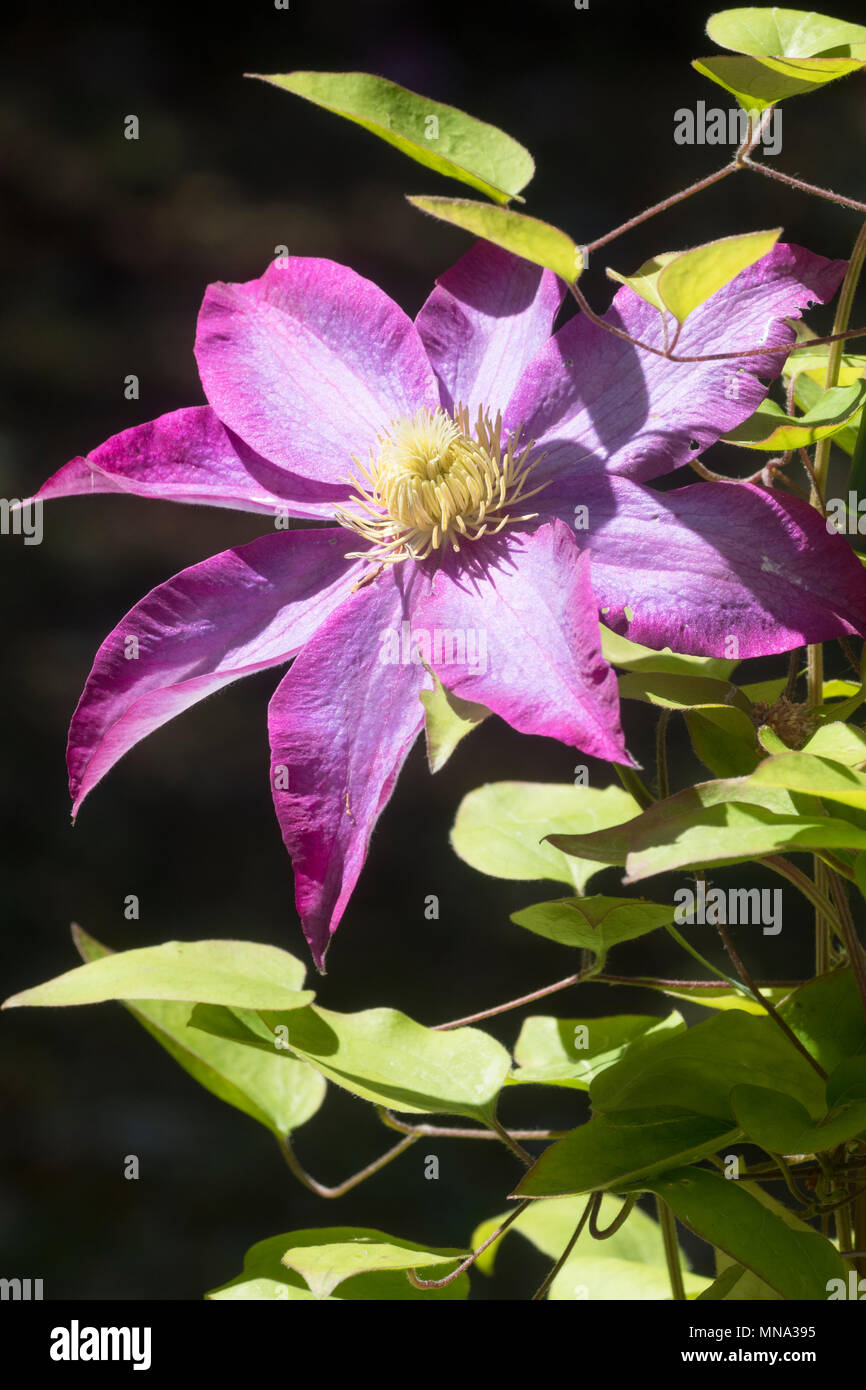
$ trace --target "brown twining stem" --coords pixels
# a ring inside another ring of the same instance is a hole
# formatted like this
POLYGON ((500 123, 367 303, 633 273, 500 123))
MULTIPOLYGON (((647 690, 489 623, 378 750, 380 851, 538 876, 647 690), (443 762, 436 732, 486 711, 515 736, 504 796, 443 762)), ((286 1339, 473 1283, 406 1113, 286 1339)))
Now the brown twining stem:
POLYGON ((857 676, 858 682, 862 679, 861 674, 861 663, 853 649, 847 637, 840 635, 837 640, 847 661, 857 676))
POLYGON ((670 790, 667 755, 667 733, 672 711, 663 707, 659 715, 656 730, 656 757, 658 796, 661 801, 667 798, 670 790))
POLYGON ((849 961, 851 966, 863 1009, 866 1014, 866 960, 861 942, 857 933, 846 890, 840 876, 828 866, 827 873, 829 885, 838 913, 841 926, 840 935, 845 944, 849 961))
POLYGON ((636 1194, 629 1195, 624 1201, 620 1211, 614 1219, 606 1228, 602 1229, 598 1226, 598 1218, 601 1209, 602 1197, 599 1192, 599 1199, 590 1213, 589 1220, 590 1233, 594 1239, 603 1240, 611 1238, 624 1225, 635 1205, 637 1198, 636 1194))
POLYGON ((795 1177, 782 1154, 773 1154, 777 1167, 789 1191, 796 1202, 802 1206, 809 1206, 812 1200, 811 1195, 807 1196, 798 1189, 795 1182, 795 1177))
POLYGON ((763 994, 740 957, 724 924, 717 922, 716 927, 725 949, 741 980, 798 1051, 823 1080, 827 1081, 827 1074, 781 1016, 768 998, 763 994))
MULTIPOLYGON (((596 982, 617 985, 633 985, 639 987, 651 987, 674 990, 678 989, 699 988, 711 991, 729 992, 730 986, 725 980, 676 980, 645 976, 637 977, 615 975, 604 972, 593 977, 596 982)), ((758 981, 759 988, 780 988, 793 990, 799 988, 805 981, 800 980, 758 981)))
POLYGON ((756 861, 777 873, 792 883, 812 904, 816 909, 826 917, 835 932, 841 934, 841 924, 830 900, 812 879, 782 855, 768 855, 756 861))
POLYGON ((796 692, 796 687, 799 676, 800 663, 801 657, 801 649, 796 648, 791 651, 789 658, 789 664, 787 682, 784 693, 784 698, 790 701, 792 701, 796 692))
POLYGON ((798 452, 809 477, 812 488, 812 498, 816 506, 820 511, 825 520, 827 515, 822 487, 817 477, 807 450, 801 446, 798 452))
POLYGON ((840 205, 866 214, 866 204, 833 191, 804 181, 745 156, 741 162, 741 167, 760 173, 767 177, 786 184, 804 193, 834 202, 840 205))
MULTIPOLYGON (((735 351, 705 354, 675 354, 669 349, 660 348, 635 338, 625 330, 617 327, 595 312, 589 304, 576 282, 571 282, 569 289, 578 306, 590 321, 614 336, 626 341, 636 348, 675 363, 690 363, 733 360, 760 355, 776 355, 789 353, 793 346, 784 344, 772 346, 759 345, 735 351)), ((866 336, 866 326, 808 340, 809 346, 813 347, 845 341, 849 339, 866 336)))
POLYGON ((655 799, 646 787, 634 769, 617 763, 615 769, 624 788, 634 797, 641 809, 645 809, 654 804, 655 799))
POLYGON ((578 972, 552 984, 518 998, 468 1016, 433 1026, 433 1031, 446 1031, 466 1025, 521 1007, 578 983, 592 975, 592 968, 578 972))
POLYGON ((475 1250, 450 1274, 441 1279, 435 1280, 429 1280, 419 1277, 414 1270, 407 1270, 407 1277, 413 1286, 420 1289, 440 1288, 445 1287, 456 1279, 461 1273, 465 1272, 492 1243, 499 1238, 529 1204, 529 1199, 524 1199, 504 1220, 488 1238, 475 1250))
POLYGON ((663 1238, 665 1254, 673 1301, 686 1301, 686 1295, 683 1281, 675 1218, 671 1209, 663 1199, 657 1195, 656 1200, 657 1215, 663 1238))
POLYGON ((711 174, 643 211, 603 236, 588 244, 583 248, 588 255, 644 222, 661 213, 744 167, 749 155, 761 137, 765 126, 772 116, 773 108, 769 107, 754 127, 750 121, 746 136, 729 163, 711 174))
MULTIPOLYGON (((866 204, 783 173, 755 160, 751 156, 776 108, 772 105, 765 109, 757 123, 750 122, 746 136, 729 163, 711 174, 643 211, 614 229, 584 246, 585 257, 646 221, 732 174, 744 170, 753 171, 811 195, 832 201, 842 206, 866 213, 866 204)), ((568 286, 580 309, 596 325, 641 349, 675 362, 719 361, 779 352, 782 348, 761 346, 729 353, 676 356, 673 351, 682 326, 678 325, 673 342, 668 344, 666 318, 663 314, 665 346, 661 349, 638 340, 594 313, 574 281, 568 286)), ((866 329, 848 330, 846 321, 843 331, 835 331, 826 337, 809 340, 812 346, 841 343, 847 339, 866 335, 866 329)))
POLYGON ((533 1157, 524 1149, 511 1132, 508 1131, 494 1115, 488 1122, 492 1130, 526 1167, 532 1167, 535 1161, 533 1157))
POLYGON ((588 1218, 594 1215, 600 1205, 601 1199, 601 1193, 594 1193, 590 1194, 584 1210, 570 1239, 562 1253, 540 1286, 533 1295, 531 1301, 539 1301, 544 1298, 554 1279, 566 1262, 585 1226, 588 1218))
POLYGON ((412 1134, 402 1140, 382 1156, 341 1183, 332 1187, 321 1184, 305 1171, 295 1155, 288 1135, 279 1135, 278 1140, 280 1149, 291 1172, 302 1184, 319 1197, 330 1199, 339 1198, 382 1169, 413 1145, 420 1136, 412 1134))
MULTIPOLYGON (((444 1127, 426 1124, 413 1125, 400 1120, 384 1107, 377 1105, 377 1112, 382 1123, 387 1127, 400 1133, 417 1137, 472 1139, 501 1142, 500 1135, 493 1130, 478 1128, 444 1127)), ((565 1137, 572 1131, 564 1130, 509 1129, 508 1134, 513 1140, 534 1141, 549 1141, 565 1137)))

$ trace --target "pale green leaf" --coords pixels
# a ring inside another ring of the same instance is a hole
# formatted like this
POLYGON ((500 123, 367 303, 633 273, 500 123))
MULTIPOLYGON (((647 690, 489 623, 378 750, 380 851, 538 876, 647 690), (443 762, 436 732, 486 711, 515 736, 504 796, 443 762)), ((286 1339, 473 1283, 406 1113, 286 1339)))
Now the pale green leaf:
MULTIPOLYGON (((315 1295, 296 1271, 288 1269, 282 1262, 282 1256, 289 1249, 313 1252, 316 1248, 353 1241, 393 1241, 392 1237, 373 1229, 362 1227, 336 1227, 293 1231, 255 1243, 246 1253, 242 1272, 233 1279, 207 1293, 207 1299, 222 1301, 317 1301, 315 1295)), ((385 1269, 350 1275, 339 1286, 339 1293, 325 1296, 326 1301, 409 1301, 434 1299, 461 1300, 468 1296, 469 1280, 464 1273, 443 1288, 425 1290, 414 1288, 402 1270, 385 1269)), ((410 1242, 396 1242, 407 1249, 425 1250, 423 1246, 413 1247, 410 1242)))
POLYGON ((745 776, 755 769, 761 757, 755 725, 751 717, 741 709, 732 705, 723 704, 693 707, 684 711, 684 717, 695 754, 716 777, 723 778, 745 776))
POLYGON ((814 406, 801 416, 787 416, 782 408, 773 401, 765 400, 750 418, 723 437, 721 442, 746 448, 778 453, 810 446, 818 440, 834 436, 844 429, 861 409, 866 398, 866 381, 859 379, 850 386, 840 386, 821 392, 814 406))
POLYGON ((682 322, 698 307, 744 270, 770 252, 781 234, 781 227, 773 230, 730 236, 683 252, 667 262, 661 269, 657 283, 657 293, 664 305, 678 321, 682 322))
POLYGON ((631 1049, 650 1039, 685 1030, 685 1022, 675 1010, 667 1017, 620 1015, 606 1018, 562 1019, 546 1016, 532 1016, 524 1021, 514 1051, 517 1068, 509 1078, 509 1084, 544 1084, 586 1090, 595 1076, 618 1061, 631 1049))
MULTIPOLYGON (((159 1044, 205 1089, 267 1127, 277 1136, 285 1136, 307 1121, 320 1107, 326 1091, 325 1079, 305 1063, 264 1054, 232 1041, 207 1035, 188 1026, 193 1007, 190 1003, 139 1001, 125 1006, 159 1044)), ((106 947, 77 927, 72 929, 76 946, 85 960, 93 960, 112 954, 106 947)))
POLYGON ((431 773, 440 771, 460 741, 490 714, 490 710, 480 704, 463 699, 445 688, 435 674, 431 672, 434 682, 433 690, 420 692, 420 698, 425 710, 425 731, 428 763, 431 773))
POLYGON ((558 783, 502 782, 487 784, 469 793, 460 804, 451 834, 451 844, 458 856, 478 871, 495 877, 518 880, 548 879, 569 884, 581 895, 588 881, 597 870, 599 864, 568 857, 543 838, 553 830, 586 832, 615 824, 638 811, 638 805, 628 792, 615 786, 602 789, 558 783))
POLYGON ((468 1255, 468 1250, 434 1250, 409 1242, 400 1241, 379 1232, 321 1244, 292 1243, 282 1256, 281 1263, 300 1274, 318 1301, 326 1298, 348 1278, 377 1272, 417 1270, 429 1271, 431 1267, 442 1266, 431 1273, 426 1271, 423 1277, 438 1278, 453 1271, 457 1263, 468 1255))
POLYGON ((407 200, 417 208, 439 219, 459 227, 516 255, 550 270, 570 284, 577 280, 583 269, 582 251, 567 233, 539 219, 505 208, 463 199, 440 197, 416 196, 407 200))
POLYGON ((3 1007, 79 1005, 113 1000, 165 1000, 199 1002, 254 1009, 299 1008, 314 997, 314 992, 302 988, 306 967, 289 953, 270 945, 221 939, 189 942, 168 942, 158 946, 133 949, 94 960, 6 1000, 3 1007))
POLYGON ((609 267, 605 268, 608 277, 627 286, 653 307, 664 313, 666 307, 658 292, 658 279, 664 267, 682 253, 676 252, 660 253, 647 261, 632 275, 625 275, 609 267))
POLYGON ((733 94, 745 111, 761 110, 792 96, 814 92, 829 83, 857 71, 863 64, 856 58, 812 58, 780 59, 768 57, 758 58, 750 56, 712 56, 693 61, 694 68, 733 94))
POLYGON ((695 706, 729 704, 747 713, 750 702, 731 682, 713 677, 691 674, 673 674, 637 671, 625 673, 619 677, 620 698, 640 700, 663 708, 682 710, 695 706))
POLYGON ((377 1104, 408 1112, 457 1114, 486 1121, 494 1114, 498 1094, 510 1069, 511 1060, 506 1050, 483 1030, 466 1027, 443 1031, 426 1028, 394 1009, 378 1008, 348 1015, 314 1007, 285 1012, 260 1014, 258 1025, 225 1011, 199 1007, 192 1014, 192 1026, 245 1042, 251 1047, 300 1057, 336 1085, 377 1104))
POLYGON ((510 918, 515 924, 557 943, 576 949, 592 951, 602 963, 609 949, 620 943, 646 935, 671 923, 674 916, 674 907, 641 899, 629 899, 596 896, 587 898, 565 898, 534 905, 513 914, 510 918))
POLYGON ((583 835, 552 834, 551 842, 565 853, 609 864, 625 864, 629 883, 665 871, 750 860, 791 849, 866 849, 866 832, 845 820, 820 814, 821 807, 807 811, 811 797, 798 806, 784 787, 755 782, 766 763, 748 777, 723 779, 697 785, 655 804, 628 822, 583 835))
POLYGON ((835 56, 845 53, 866 57, 866 27, 849 23, 820 13, 772 6, 737 8, 716 13, 710 17, 705 31, 719 46, 738 52, 755 56, 783 56, 805 58, 831 53, 835 56))
POLYGON ((427 168, 463 182, 502 204, 518 196, 534 174, 534 163, 528 151, 508 134, 458 109, 426 98, 382 77, 366 73, 299 71, 272 75, 250 74, 362 126, 427 168))
POLYGON ((602 622, 600 626, 602 653, 609 663, 624 670, 667 674, 702 675, 725 681, 739 663, 734 660, 686 655, 674 652, 669 648, 655 650, 634 642, 606 627, 602 622))

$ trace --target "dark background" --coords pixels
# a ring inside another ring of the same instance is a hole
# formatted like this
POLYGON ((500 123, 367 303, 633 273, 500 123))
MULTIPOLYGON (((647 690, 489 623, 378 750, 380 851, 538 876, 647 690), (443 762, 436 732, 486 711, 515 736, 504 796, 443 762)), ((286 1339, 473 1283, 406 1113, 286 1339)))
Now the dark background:
MULTIPOLYGON (((126 426, 203 399, 192 354, 195 316, 207 282, 257 277, 283 242, 295 254, 334 257, 377 281, 412 314, 467 243, 464 235, 423 218, 403 201, 404 192, 461 192, 353 126, 241 74, 307 68, 375 71, 502 126, 529 146, 538 164, 527 207, 586 242, 725 160, 726 150, 674 145, 674 110, 701 100, 728 108, 729 98, 688 66, 714 47, 702 32, 709 8, 593 0, 585 12, 562 0, 520 6, 292 0, 288 12, 269 4, 120 6, 113 3, 43 4, 7 18, 0 58, 3 418, 0 427, 0 493, 25 497, 64 462, 126 426), (141 377, 141 401, 123 400, 124 375, 141 377), (123 139, 124 116, 139 115, 141 139, 123 139)), ((66 500, 47 507, 42 546, 0 537, 3 603, 2 995, 74 966, 70 919, 117 949, 175 938, 250 937, 305 955, 268 785, 265 709, 278 672, 251 677, 196 707, 137 747, 93 795, 72 831, 63 765, 66 727, 98 644, 136 599, 179 569, 264 531, 260 517, 116 497, 66 500), (123 920, 126 894, 141 896, 141 921, 123 920)), ((465 1244, 476 1221, 501 1210, 518 1170, 499 1145, 436 1141, 335 1204, 318 1200, 294 1182, 267 1132, 197 1088, 117 1005, 3 1015, 0 1038, 0 1276, 43 1277, 46 1298, 192 1299, 238 1272, 247 1246, 266 1236, 310 1225, 367 1224, 436 1244, 465 1244), (423 1180, 423 1153, 439 1153, 441 1180, 423 1180), (141 1180, 123 1180, 123 1155, 140 1156, 141 1180)), ((561 889, 486 879, 455 859, 447 832, 463 794, 489 779, 569 780, 581 754, 488 720, 433 780, 417 746, 375 834, 369 859, 331 953, 319 1000, 340 1010, 390 1004, 429 1024, 537 988, 575 968, 567 952, 515 928, 508 913, 561 889), (440 896, 440 921, 424 921, 424 897, 440 896)), ((631 271, 651 253, 783 222, 786 237, 833 258, 849 253, 857 216, 742 174, 598 254, 584 283, 597 308, 611 295, 603 264, 631 271)), ((862 198, 866 111, 861 77, 785 104, 781 167, 862 198)), ((296 1143, 301 1158, 323 1182, 338 1181, 392 1142, 360 1102, 335 1092, 296 1143)), ((785 930, 775 939, 739 929, 740 944, 758 975, 791 978, 810 972, 810 932, 787 887, 785 930)), ((509 1123, 568 1125, 586 1113, 580 1095, 509 1093, 504 1114, 509 1123)), ((556 1000, 552 1011, 573 1015, 661 1010, 653 996, 595 985, 556 1000)), ((516 1239, 493 1286, 478 1281, 478 1296, 526 1297, 544 1268, 516 1239)), ((691 964, 666 937, 621 949, 614 969, 690 974, 691 964)), ((641 706, 623 708, 632 751, 649 765, 652 729, 641 706)), ((673 768, 676 786, 698 771, 678 731, 673 768)), ((490 1024, 506 1044, 516 1037, 519 1015, 490 1024)), ((595 891, 618 891, 618 870, 595 879, 595 891)), ((857 20, 859 5, 841 2, 833 12, 857 20)), ((610 782, 610 769, 593 764, 592 784, 610 782)), ((785 667, 752 663, 753 679, 785 667)), ((678 885, 652 881, 655 898, 678 885)))

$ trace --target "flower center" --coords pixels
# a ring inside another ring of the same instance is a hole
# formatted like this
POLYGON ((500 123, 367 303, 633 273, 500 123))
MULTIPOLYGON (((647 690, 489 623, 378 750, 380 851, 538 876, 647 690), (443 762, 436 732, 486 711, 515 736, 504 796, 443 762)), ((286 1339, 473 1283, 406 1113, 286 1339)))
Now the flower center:
POLYGON ((546 484, 527 490, 528 477, 540 459, 527 463, 534 441, 518 451, 520 428, 502 448, 500 413, 494 422, 480 409, 472 438, 467 408, 458 405, 451 417, 443 410, 420 409, 411 417, 398 418, 378 440, 378 450, 371 450, 368 467, 353 458, 360 475, 347 478, 354 490, 349 506, 337 509, 337 519, 373 545, 356 556, 385 564, 411 558, 419 561, 449 544, 456 553, 464 541, 474 541, 538 514, 522 511, 524 503, 546 484))

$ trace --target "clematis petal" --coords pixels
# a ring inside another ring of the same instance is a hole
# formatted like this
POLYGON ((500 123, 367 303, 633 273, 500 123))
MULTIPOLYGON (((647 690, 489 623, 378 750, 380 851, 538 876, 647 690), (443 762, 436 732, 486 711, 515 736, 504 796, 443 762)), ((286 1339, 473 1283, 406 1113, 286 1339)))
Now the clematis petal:
MULTIPOLYGON (((541 350, 526 371, 504 413, 504 425, 512 431, 520 425, 545 454, 537 479, 600 469, 645 481, 677 468, 752 414, 768 393, 764 382, 780 374, 786 352, 700 363, 675 363, 636 348, 577 314, 541 350)), ((713 295, 686 319, 675 352, 684 355, 723 353, 758 346, 788 346, 795 338, 794 329, 784 322, 815 301, 823 303, 834 295, 845 271, 845 263, 816 256, 796 246, 781 244, 713 295)), ((660 313, 625 286, 616 295, 605 318, 634 337, 663 349, 664 337, 660 313)))
POLYGON ((580 488, 588 528, 576 534, 591 554, 593 587, 606 625, 645 645, 698 655, 747 657, 776 653, 853 632, 866 633, 866 572, 842 536, 830 534, 820 514, 806 502, 749 484, 701 482, 662 494, 624 479, 596 477, 580 488))
POLYGON ((274 515, 281 510, 298 517, 332 518, 335 504, 344 499, 348 489, 331 487, 294 476, 258 455, 221 423, 210 406, 183 408, 114 435, 87 456, 75 458, 53 475, 36 494, 40 499, 99 493, 125 493, 185 503, 194 503, 274 515))
POLYGON ((563 296, 563 284, 554 274, 487 242, 479 241, 441 277, 416 318, 416 325, 440 383, 443 407, 450 410, 457 402, 466 405, 473 420, 480 406, 500 410, 511 396, 525 368, 548 339, 563 296))
POLYGON ((361 871, 373 828, 391 794, 404 761, 422 725, 424 712, 418 695, 430 677, 412 656, 403 634, 409 600, 403 586, 412 575, 409 565, 390 570, 342 604, 305 648, 276 691, 269 708, 274 804, 285 844, 293 859, 297 908, 317 966, 323 970, 325 954, 361 871))
POLYGON ((476 565, 444 565, 433 574, 431 590, 417 600, 412 617, 414 639, 444 685, 459 696, 486 706, 521 732, 546 735, 599 757, 629 765, 619 720, 617 678, 601 654, 596 600, 590 585, 588 557, 579 553, 573 533, 559 520, 530 532, 507 531, 507 544, 478 542, 475 549, 484 559, 476 565))
POLYGON ((392 419, 438 406, 438 388, 416 329, 409 318, 380 288, 348 268, 324 259, 289 257, 283 266, 274 261, 260 279, 241 284, 216 283, 208 287, 199 317, 196 354, 205 393, 220 419, 252 448, 276 464, 306 478, 337 486, 351 469, 353 455, 366 462, 371 447, 392 419))
POLYGON ((363 571, 363 563, 345 558, 358 540, 342 529, 312 529, 267 536, 224 552, 183 571, 148 594, 127 615, 100 646, 70 727, 68 761, 74 815, 87 793, 122 756, 147 735, 196 702, 242 676, 288 660, 313 635, 363 571))

